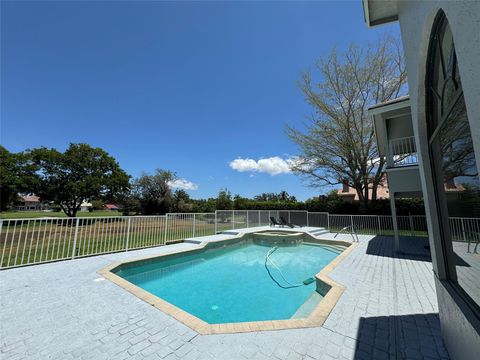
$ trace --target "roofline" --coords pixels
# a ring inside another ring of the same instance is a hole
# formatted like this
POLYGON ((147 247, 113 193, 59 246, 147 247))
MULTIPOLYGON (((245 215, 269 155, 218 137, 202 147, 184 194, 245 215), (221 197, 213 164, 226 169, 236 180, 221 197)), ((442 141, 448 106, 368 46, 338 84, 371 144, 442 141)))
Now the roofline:
POLYGON ((398 109, 410 106, 410 99, 409 95, 405 95, 382 103, 376 104, 368 108, 367 112, 371 115, 373 115, 387 111, 398 109))

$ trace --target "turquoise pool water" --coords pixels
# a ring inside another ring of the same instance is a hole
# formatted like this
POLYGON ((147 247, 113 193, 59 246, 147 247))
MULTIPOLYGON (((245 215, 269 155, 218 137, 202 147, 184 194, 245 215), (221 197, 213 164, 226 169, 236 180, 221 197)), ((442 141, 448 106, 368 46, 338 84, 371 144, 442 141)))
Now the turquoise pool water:
MULTIPOLYGON (((294 287, 285 282, 275 267, 270 265, 265 266, 265 257, 273 246, 262 246, 251 242, 247 242, 188 255, 146 263, 139 263, 131 267, 121 268, 114 272, 132 283, 211 324, 252 321, 288 319, 295 315, 303 304, 308 300, 322 298, 316 291, 316 283, 294 287)), ((341 252, 326 246, 302 243, 301 245, 280 246, 270 256, 288 282, 296 284, 314 276, 341 252)))

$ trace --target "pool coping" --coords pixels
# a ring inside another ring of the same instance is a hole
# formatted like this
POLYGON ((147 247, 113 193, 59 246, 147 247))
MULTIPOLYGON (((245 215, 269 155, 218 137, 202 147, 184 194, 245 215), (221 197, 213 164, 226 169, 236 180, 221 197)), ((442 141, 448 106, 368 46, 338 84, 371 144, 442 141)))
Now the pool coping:
MULTIPOLYGON (((328 276, 353 250, 359 244, 342 241, 337 241, 318 239, 309 234, 305 233, 317 242, 327 244, 338 244, 347 245, 346 249, 315 275, 317 288, 326 291, 322 299, 308 317, 302 318, 275 320, 217 324, 209 324, 186 311, 137 286, 112 272, 116 268, 125 264, 152 259, 176 256, 192 252, 197 252, 208 248, 209 242, 203 242, 194 248, 135 258, 119 262, 115 262, 101 269, 97 273, 144 301, 203 335, 236 333, 316 327, 322 326, 333 309, 346 288, 341 284, 335 281, 328 276)), ((246 232, 237 237, 220 241, 215 243, 226 243, 234 240, 241 241, 246 232)))

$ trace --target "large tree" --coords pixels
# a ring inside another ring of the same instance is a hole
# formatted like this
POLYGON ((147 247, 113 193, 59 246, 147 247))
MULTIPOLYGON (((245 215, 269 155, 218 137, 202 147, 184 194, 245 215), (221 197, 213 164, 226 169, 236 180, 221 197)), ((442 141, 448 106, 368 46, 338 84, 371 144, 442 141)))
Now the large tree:
POLYGON ((152 175, 144 173, 138 178, 133 181, 132 188, 134 197, 138 199, 140 209, 143 214, 164 214, 170 211, 173 205, 173 197, 171 187, 172 182, 177 179, 176 174, 170 171, 160 169, 156 169, 154 174, 152 175))
POLYGON ((67 216, 74 217, 81 206, 82 202, 89 201, 95 198, 114 198, 116 194, 123 192, 129 187, 129 177, 120 167, 116 160, 101 148, 94 148, 87 144, 71 144, 63 153, 55 149, 40 148, 29 151, 32 160, 38 167, 38 172, 40 179, 36 192, 42 199, 51 200, 58 204, 67 216))
POLYGON ((407 77, 401 48, 396 38, 387 37, 379 39, 375 46, 363 46, 351 45, 343 54, 335 50, 326 57, 321 59, 316 63, 314 76, 309 71, 303 74, 300 83, 300 87, 307 101, 313 108, 314 112, 308 122, 306 131, 301 131, 292 127, 287 127, 287 135, 299 146, 300 156, 293 166, 293 170, 309 179, 312 186, 337 185, 345 182, 356 191, 363 207, 367 207, 369 200, 376 200, 376 192, 385 170, 385 159, 378 156, 372 119, 367 115, 367 109, 372 105, 390 100, 402 95, 405 90, 407 77))
POLYGON ((25 153, 10 153, 7 149, 0 145, 0 210, 2 211, 6 210, 16 202, 19 193, 32 193, 38 183, 39 179, 36 173, 37 167, 33 164, 25 153))

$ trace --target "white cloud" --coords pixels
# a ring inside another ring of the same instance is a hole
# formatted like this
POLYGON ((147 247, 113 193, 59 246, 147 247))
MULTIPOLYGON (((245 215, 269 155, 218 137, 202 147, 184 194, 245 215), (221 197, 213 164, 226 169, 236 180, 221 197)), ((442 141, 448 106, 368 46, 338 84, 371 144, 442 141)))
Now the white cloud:
POLYGON ((229 163, 229 166, 233 169, 240 172, 252 172, 267 173, 273 176, 280 174, 285 174, 291 172, 291 168, 296 161, 296 158, 291 158, 283 159, 277 156, 273 157, 267 158, 262 158, 257 161, 253 159, 245 158, 246 159, 239 158, 234 160, 229 163))
POLYGON ((233 169, 240 172, 255 171, 259 168, 256 161, 252 159, 247 159, 249 158, 243 159, 239 158, 234 160, 229 163, 229 166, 233 169))
POLYGON ((172 181, 171 181, 167 184, 172 188, 176 189, 191 190, 196 190, 198 189, 198 185, 192 182, 185 179, 177 179, 172 181))

